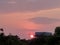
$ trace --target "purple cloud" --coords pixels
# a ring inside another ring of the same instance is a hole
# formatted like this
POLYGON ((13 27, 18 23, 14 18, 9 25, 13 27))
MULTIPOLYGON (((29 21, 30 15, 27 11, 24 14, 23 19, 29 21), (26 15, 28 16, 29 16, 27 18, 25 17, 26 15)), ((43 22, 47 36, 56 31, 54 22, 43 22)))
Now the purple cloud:
POLYGON ((14 12, 18 11, 22 12, 31 11, 35 11, 48 9, 56 8, 60 8, 60 0, 30 0, 32 1, 26 0, 13 0, 15 1, 11 0, 0 0, 0 12, 14 12), (11 5, 11 3, 12 3, 12 4, 11 5), (13 3, 14 3, 14 4, 13 5, 13 3))
POLYGON ((39 24, 49 24, 54 23, 58 21, 60 21, 59 19, 53 19, 45 17, 37 17, 29 19, 29 21, 39 24))

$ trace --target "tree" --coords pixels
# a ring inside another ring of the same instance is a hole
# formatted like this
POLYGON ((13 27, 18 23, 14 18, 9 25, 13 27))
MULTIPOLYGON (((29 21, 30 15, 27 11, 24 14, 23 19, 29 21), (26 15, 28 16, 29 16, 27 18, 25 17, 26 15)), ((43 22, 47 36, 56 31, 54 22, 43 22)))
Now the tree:
POLYGON ((60 45, 60 27, 56 27, 55 30, 55 32, 53 36, 49 39, 48 44, 49 45, 60 45))
POLYGON ((56 27, 54 35, 60 37, 60 27, 56 27))
POLYGON ((3 28, 0 28, 0 31, 3 31, 3 28))

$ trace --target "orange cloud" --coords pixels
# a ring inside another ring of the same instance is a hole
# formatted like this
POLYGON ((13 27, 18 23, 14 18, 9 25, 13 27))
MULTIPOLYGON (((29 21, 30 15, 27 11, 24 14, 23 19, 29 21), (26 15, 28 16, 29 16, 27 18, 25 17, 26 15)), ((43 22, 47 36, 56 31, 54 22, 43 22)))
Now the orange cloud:
POLYGON ((6 24, 12 26, 13 24, 15 28, 15 26, 18 28, 22 27, 20 28, 31 29, 37 29, 38 27, 38 30, 41 26, 41 28, 45 26, 44 25, 40 25, 40 26, 37 24, 27 21, 27 19, 32 18, 38 17, 42 17, 55 18, 60 19, 60 8, 55 9, 44 10, 33 12, 21 12, 23 13, 19 12, 10 13, 2 14, 0 16, 0 24, 6 24))

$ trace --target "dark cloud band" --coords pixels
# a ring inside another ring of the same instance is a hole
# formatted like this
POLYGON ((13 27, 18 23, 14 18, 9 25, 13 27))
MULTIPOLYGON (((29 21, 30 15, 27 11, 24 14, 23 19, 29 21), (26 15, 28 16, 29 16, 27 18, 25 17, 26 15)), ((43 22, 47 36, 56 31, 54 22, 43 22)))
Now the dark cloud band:
POLYGON ((60 21, 59 19, 53 19, 45 17, 34 17, 36 18, 32 18, 28 20, 37 24, 49 24, 54 23, 58 21, 60 21))

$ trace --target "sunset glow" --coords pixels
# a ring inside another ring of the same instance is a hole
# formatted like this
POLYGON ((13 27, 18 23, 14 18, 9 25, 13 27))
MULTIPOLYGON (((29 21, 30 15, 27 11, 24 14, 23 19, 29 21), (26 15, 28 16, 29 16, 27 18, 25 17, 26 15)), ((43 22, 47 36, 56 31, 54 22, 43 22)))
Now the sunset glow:
POLYGON ((34 38, 34 35, 30 35, 31 38, 34 38))
POLYGON ((42 31, 47 32, 45 31, 50 32, 54 32, 54 30, 56 26, 60 26, 60 0, 0 0, 0 27, 1 27, 5 29, 5 33, 7 34, 11 33, 15 35, 15 34, 18 35, 20 36, 18 37, 29 39, 29 38, 33 38, 34 36, 34 34, 33 33, 38 31, 39 32, 44 32, 42 31), (19 34, 22 33, 23 35, 23 36, 19 34))

